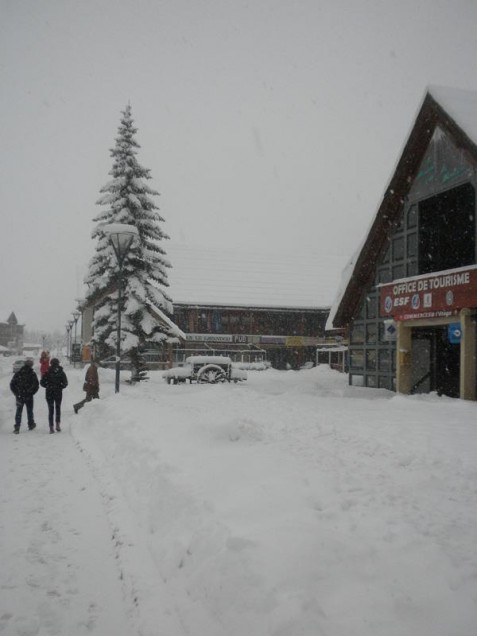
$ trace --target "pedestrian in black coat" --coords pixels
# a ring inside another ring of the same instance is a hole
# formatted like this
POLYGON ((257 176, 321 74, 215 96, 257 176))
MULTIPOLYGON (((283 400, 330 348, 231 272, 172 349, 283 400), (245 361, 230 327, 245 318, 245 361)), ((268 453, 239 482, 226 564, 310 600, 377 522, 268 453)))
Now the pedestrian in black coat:
POLYGON ((20 429, 23 407, 26 406, 28 425, 29 430, 33 430, 36 426, 33 410, 34 401, 33 396, 37 393, 39 386, 38 378, 33 368, 33 360, 27 359, 22 367, 13 377, 10 383, 10 388, 16 399, 16 408, 14 433, 18 434, 20 429))
POLYGON ((68 381, 66 375, 57 358, 53 358, 50 362, 50 366, 48 370, 42 377, 40 383, 46 390, 45 395, 48 406, 48 414, 50 433, 54 433, 54 420, 56 424, 56 431, 61 432, 61 406, 63 389, 68 386, 68 381))

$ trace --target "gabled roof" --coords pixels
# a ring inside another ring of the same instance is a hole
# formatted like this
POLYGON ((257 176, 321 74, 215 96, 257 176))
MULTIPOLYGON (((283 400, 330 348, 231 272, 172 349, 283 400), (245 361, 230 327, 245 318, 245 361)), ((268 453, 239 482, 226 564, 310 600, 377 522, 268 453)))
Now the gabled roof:
POLYGON ((341 286, 331 311, 327 327, 332 328, 346 327, 357 311, 363 289, 372 281, 378 260, 394 227, 399 220, 403 202, 413 183, 427 148, 437 125, 451 136, 455 145, 464 152, 471 163, 477 166, 477 93, 463 90, 440 87, 428 87, 410 132, 375 217, 363 242, 344 271, 341 286))

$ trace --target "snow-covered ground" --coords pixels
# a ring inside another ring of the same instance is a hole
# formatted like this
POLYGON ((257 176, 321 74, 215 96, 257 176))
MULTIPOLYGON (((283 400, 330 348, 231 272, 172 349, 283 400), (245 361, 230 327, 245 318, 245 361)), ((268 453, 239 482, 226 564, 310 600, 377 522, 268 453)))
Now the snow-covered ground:
POLYGON ((102 399, 86 405, 76 416, 71 404, 82 397, 83 370, 65 367, 71 384, 64 394, 63 433, 49 436, 43 388, 34 402, 38 428, 30 433, 23 422, 20 436, 12 436, 14 401, 8 389, 12 359, 0 359, 0 546, 0 635, 189 636, 477 636, 477 404, 433 396, 402 397, 388 392, 347 387, 347 378, 322 367, 301 372, 249 372, 248 382, 228 385, 167 385, 155 371, 149 382, 136 386, 122 385, 120 395, 114 395, 114 371, 100 370, 102 399))

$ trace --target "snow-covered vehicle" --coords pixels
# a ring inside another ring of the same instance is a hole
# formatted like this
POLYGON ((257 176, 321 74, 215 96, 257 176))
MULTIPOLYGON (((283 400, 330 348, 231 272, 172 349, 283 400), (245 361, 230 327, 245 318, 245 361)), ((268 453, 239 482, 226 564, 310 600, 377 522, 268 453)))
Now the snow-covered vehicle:
POLYGON ((163 378, 170 384, 183 383, 187 381, 192 382, 213 384, 227 382, 239 382, 247 379, 247 375, 246 371, 235 367, 230 357, 222 356, 207 356, 190 356, 186 358, 184 366, 176 367, 166 370, 163 374, 163 378))

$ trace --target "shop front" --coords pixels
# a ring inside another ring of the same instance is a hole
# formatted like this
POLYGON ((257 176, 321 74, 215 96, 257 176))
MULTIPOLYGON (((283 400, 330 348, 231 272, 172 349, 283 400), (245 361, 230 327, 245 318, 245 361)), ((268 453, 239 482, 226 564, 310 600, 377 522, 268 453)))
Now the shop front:
POLYGON ((475 316, 477 304, 477 265, 404 279, 380 286, 380 314, 385 321, 394 321, 397 336, 396 347, 396 390, 403 393, 425 393, 434 391, 438 394, 475 400, 475 316))

